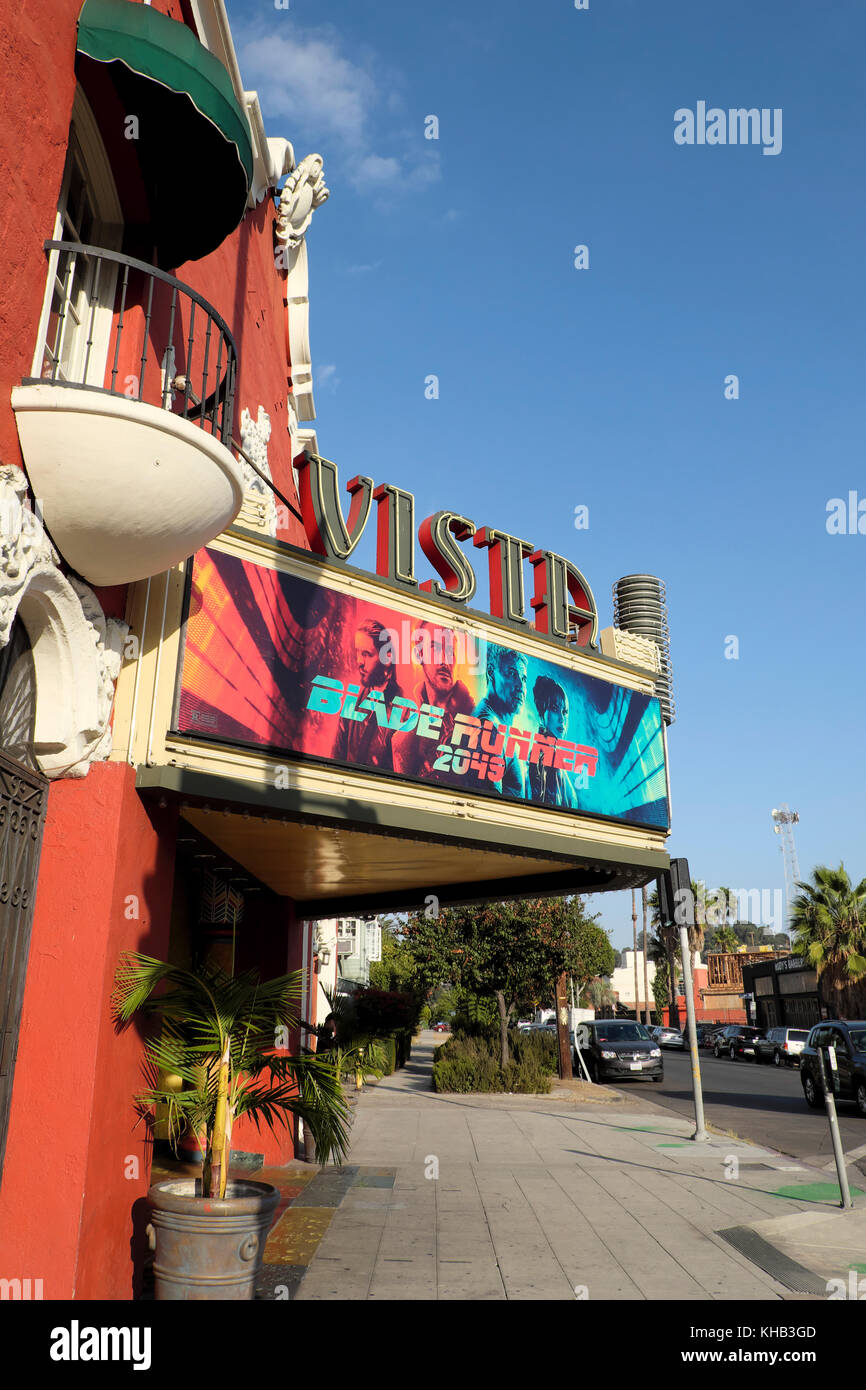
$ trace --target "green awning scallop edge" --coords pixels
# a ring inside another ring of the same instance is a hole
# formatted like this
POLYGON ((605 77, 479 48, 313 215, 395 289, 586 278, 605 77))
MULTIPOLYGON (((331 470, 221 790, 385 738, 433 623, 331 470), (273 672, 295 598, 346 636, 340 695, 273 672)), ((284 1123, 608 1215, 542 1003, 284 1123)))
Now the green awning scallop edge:
POLYGON ((123 62, 133 71, 189 98, 200 114, 212 123, 235 148, 249 189, 253 180, 253 151, 248 121, 236 97, 230 76, 220 61, 208 51, 185 25, 136 0, 86 0, 78 20, 77 50, 99 63, 123 62))

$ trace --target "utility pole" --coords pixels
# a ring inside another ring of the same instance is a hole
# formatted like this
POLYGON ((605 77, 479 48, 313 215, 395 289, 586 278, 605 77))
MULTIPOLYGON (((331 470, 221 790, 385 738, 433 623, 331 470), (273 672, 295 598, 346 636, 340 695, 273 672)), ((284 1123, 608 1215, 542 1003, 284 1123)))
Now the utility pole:
POLYGON ((555 1003, 560 1079, 572 1079, 573 1074, 569 1024, 567 975, 564 971, 556 981, 555 992, 555 1003))
POLYGON ((632 899, 633 942, 634 956, 635 1005, 635 1021, 640 1022, 639 995, 639 986, 637 948, 637 918, 635 889, 631 889, 632 899))
POLYGON ((648 972, 648 927, 647 923, 648 913, 648 905, 647 888, 645 884, 642 889, 643 942, 644 995, 646 1008, 645 1019, 648 1028, 651 1023, 651 1012, 649 995, 648 972))

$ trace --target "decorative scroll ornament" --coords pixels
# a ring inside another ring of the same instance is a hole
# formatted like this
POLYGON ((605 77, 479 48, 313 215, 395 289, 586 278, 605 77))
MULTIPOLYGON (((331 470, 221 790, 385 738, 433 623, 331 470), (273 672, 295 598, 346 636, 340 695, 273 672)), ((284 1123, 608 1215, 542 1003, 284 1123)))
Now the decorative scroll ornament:
POLYGON ((92 590, 80 580, 62 574, 59 558, 44 531, 39 515, 23 505, 28 491, 27 476, 16 466, 1 466, 0 471, 0 647, 8 643, 16 616, 20 616, 29 636, 36 674, 36 701, 33 754, 42 772, 49 778, 85 776, 93 762, 107 759, 111 750, 110 715, 128 624, 105 616, 92 590))
MULTIPOLYGON (((242 411, 240 424, 241 446, 259 470, 271 480, 272 476, 268 460, 268 443, 271 433, 271 421, 263 406, 259 405, 255 421, 246 408, 242 411)), ((255 494, 255 500, 260 513, 262 526, 269 535, 275 537, 277 530, 277 515, 273 492, 248 464, 240 459, 246 495, 255 494)))
POLYGON ((322 156, 311 154, 304 158, 288 176, 281 192, 275 232, 277 243, 292 249, 300 245, 311 222, 314 211, 328 199, 329 193, 324 181, 322 156))
POLYGON ((27 477, 19 467, 0 465, 0 648, 8 643, 22 594, 36 573, 55 571, 59 565, 59 557, 47 537, 38 516, 24 505, 28 490, 27 477))

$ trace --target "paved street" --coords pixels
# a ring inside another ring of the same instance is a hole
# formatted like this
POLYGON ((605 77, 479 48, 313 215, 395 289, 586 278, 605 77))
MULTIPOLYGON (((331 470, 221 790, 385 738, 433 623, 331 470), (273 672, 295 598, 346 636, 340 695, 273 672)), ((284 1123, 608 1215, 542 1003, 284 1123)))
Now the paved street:
MULTIPOLYGON (((804 1102, 798 1069, 717 1058, 708 1050, 700 1053, 706 1121, 723 1131, 769 1146, 819 1167, 833 1164, 829 1126, 824 1110, 810 1110, 804 1102)), ((690 1116, 694 1114, 689 1056, 665 1048, 664 1055, 665 1079, 652 1087, 652 1101, 666 1105, 679 1114, 690 1116)), ((843 1146, 851 1162, 850 1181, 866 1177, 866 1122, 851 1103, 839 1102, 837 1110, 843 1146)), ((626 1083, 614 1088, 624 1095, 634 1096, 635 1083, 626 1083)))
MULTIPOLYGON (((653 1104, 658 1087, 635 1088, 625 1102, 588 1104, 565 1097, 436 1095, 429 1089, 434 1035, 427 1033, 414 1046, 410 1065, 364 1093, 357 1105, 349 1167, 295 1295, 300 1300, 598 1299, 773 1300, 826 1297, 825 1279, 844 1275, 866 1257, 866 1207, 843 1215, 831 1187, 812 1170, 756 1146, 721 1137, 701 1146, 689 1142, 689 1123, 672 1109, 653 1104)), ((315 1220, 312 1191, 305 1219, 315 1220)))

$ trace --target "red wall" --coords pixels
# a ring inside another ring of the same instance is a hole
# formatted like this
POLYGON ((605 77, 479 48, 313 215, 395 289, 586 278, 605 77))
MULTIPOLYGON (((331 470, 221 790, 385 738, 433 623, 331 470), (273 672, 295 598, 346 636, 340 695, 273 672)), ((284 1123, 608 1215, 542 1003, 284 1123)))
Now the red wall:
MULTIPOLYGON (((294 905, 290 899, 269 897, 260 902, 248 898, 244 920, 237 937, 235 968, 237 972, 252 968, 257 969, 263 978, 272 978, 301 969, 302 960, 302 922, 295 917, 294 905)), ((287 1128, 279 1128, 273 1134, 264 1122, 258 1129, 253 1120, 242 1118, 233 1127, 231 1146, 233 1150, 251 1153, 263 1153, 266 1166, 289 1163, 296 1155, 295 1141, 296 1125, 293 1119, 287 1128)), ((298 1052, 301 1031, 297 1030, 290 1037, 287 1055, 298 1052)))
POLYGON ((0 280, 0 464, 22 463, 10 397, 13 386, 30 373, 45 288, 47 263, 42 243, 52 236, 64 165, 74 90, 75 25, 83 0, 51 0, 50 5, 34 5, 28 0, 4 0, 0 42, 0 183, 0 245, 3 249, 3 274, 0 280))
POLYGON ((140 1039, 134 1026, 116 1036, 110 1013, 110 998, 117 957, 126 948, 165 958, 173 873, 176 812, 169 808, 149 814, 135 791, 135 771, 125 764, 96 764, 84 780, 60 780, 50 788, 0 1202, 0 1274, 44 1279, 44 1298, 130 1298, 133 1291, 132 1241, 142 1239, 141 1201, 148 1187, 150 1157, 143 1124, 136 1129, 133 1096, 142 1084, 140 1039))

